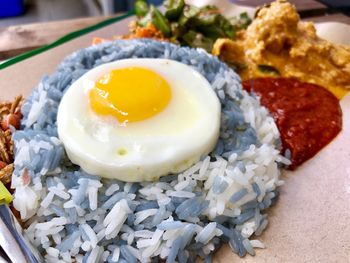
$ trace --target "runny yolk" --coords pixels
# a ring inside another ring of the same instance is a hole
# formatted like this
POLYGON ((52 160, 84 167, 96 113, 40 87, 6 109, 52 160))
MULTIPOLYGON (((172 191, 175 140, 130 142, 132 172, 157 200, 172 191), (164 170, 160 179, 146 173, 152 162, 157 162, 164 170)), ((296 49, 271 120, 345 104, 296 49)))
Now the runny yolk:
POLYGON ((147 119, 161 112, 169 104, 171 97, 171 90, 169 85, 165 79, 153 71, 139 67, 127 67, 113 70, 99 78, 96 82, 94 87, 90 90, 89 97, 90 105, 97 114, 106 115, 112 115, 121 123, 135 122, 147 119))

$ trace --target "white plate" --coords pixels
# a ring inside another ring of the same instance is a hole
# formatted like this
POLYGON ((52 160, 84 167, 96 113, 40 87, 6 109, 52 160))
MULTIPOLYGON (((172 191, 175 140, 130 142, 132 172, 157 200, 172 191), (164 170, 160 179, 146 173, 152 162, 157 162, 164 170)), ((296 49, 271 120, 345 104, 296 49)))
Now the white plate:
MULTIPOLYGON (((270 223, 268 228, 260 238, 268 248, 257 251, 257 257, 248 256, 241 260, 226 246, 215 255, 215 262, 276 263, 322 262, 327 263, 337 262, 342 263, 350 262, 350 94, 341 100, 342 102, 344 127, 341 133, 326 147, 320 153, 293 172, 286 172, 283 177, 285 185, 280 188, 281 192, 280 198, 274 207, 268 211, 270 223)), ((106 38, 120 34, 127 33, 127 24, 134 18, 130 18, 105 27, 68 42, 53 49, 18 63, 0 71, 0 99, 12 99, 16 95, 21 94, 28 96, 39 81, 43 75, 51 73, 65 56, 80 48, 89 46, 93 37, 97 36, 106 38)), ((350 30, 340 32, 340 34, 349 35, 350 30)))
POLYGON ((346 45, 350 45, 350 25, 338 22, 323 22, 321 23, 316 23, 315 26, 317 30, 317 34, 322 38, 334 43, 346 45))

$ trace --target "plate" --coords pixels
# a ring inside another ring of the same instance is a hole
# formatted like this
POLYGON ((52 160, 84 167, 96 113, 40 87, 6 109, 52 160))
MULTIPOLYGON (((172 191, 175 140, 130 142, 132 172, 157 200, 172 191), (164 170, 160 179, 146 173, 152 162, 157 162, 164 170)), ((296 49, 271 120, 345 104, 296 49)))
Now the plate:
POLYGON ((316 23, 315 25, 317 32, 318 35, 323 38, 331 42, 346 45, 350 45, 350 34, 345 32, 350 32, 350 25, 338 22, 324 22, 320 23, 316 23))
MULTIPOLYGON (((337 137, 318 154, 295 171, 285 171, 282 177, 286 182, 280 189, 280 197, 277 203, 273 208, 268 210, 270 224, 267 229, 259 239, 266 245, 266 249, 256 249, 257 256, 253 257, 247 256, 241 260, 225 245, 215 256, 213 261, 219 263, 234 262, 242 262, 246 263, 255 262, 284 262, 289 263, 302 262, 350 262, 350 148, 350 94, 342 99, 341 104, 343 111, 343 130, 337 137)), ((130 17, 107 26, 55 47, 45 52, 29 58, 4 69, 0 70, 0 100, 11 99, 20 93, 27 97, 44 75, 52 73, 61 60, 66 56, 78 49, 89 46, 92 38, 96 36, 108 38, 114 35, 127 34, 127 25, 134 17, 130 17)), ((348 34, 343 30, 342 34, 348 34)))

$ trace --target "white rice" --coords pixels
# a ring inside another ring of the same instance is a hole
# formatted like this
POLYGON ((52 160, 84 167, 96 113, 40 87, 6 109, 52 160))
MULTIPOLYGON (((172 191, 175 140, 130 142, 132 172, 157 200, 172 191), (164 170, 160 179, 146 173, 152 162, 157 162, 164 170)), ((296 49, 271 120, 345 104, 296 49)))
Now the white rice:
POLYGON ((199 256, 207 260, 211 260, 211 254, 224 242, 228 242, 233 251, 243 256, 247 253, 254 255, 254 248, 264 248, 259 240, 249 240, 254 235, 259 236, 269 223, 263 211, 274 203, 277 187, 283 183, 279 178, 281 164, 289 164, 288 160, 278 153, 279 135, 276 125, 266 109, 260 106, 259 101, 241 89, 239 77, 225 65, 201 50, 194 50, 173 45, 149 40, 133 40, 108 43, 79 51, 67 58, 53 75, 44 78, 22 108, 24 130, 16 132, 13 136, 15 144, 15 170, 12 179, 12 187, 16 188, 13 204, 27 223, 25 232, 30 240, 44 256, 47 262, 149 262, 156 257, 167 258, 167 262, 183 261, 199 256), (70 84, 91 68, 106 62, 130 57, 156 57, 173 59, 190 65, 208 79, 223 105, 221 134, 216 148, 210 156, 203 156, 202 160, 180 174, 161 177, 160 181, 137 184, 104 179, 87 174, 71 164, 67 159, 61 141, 57 138, 56 113, 61 97, 70 84), (24 179, 25 170, 30 175, 30 181, 24 179))

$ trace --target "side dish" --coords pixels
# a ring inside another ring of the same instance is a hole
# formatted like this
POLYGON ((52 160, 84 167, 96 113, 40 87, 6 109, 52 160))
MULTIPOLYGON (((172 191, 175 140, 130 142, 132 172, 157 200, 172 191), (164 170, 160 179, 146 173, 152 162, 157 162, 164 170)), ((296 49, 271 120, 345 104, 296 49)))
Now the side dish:
POLYGON ((246 30, 239 31, 235 40, 229 39, 218 39, 215 44, 213 49, 213 53, 234 67, 241 76, 243 80, 250 79, 257 77, 294 77, 302 81, 316 84, 326 88, 335 94, 338 98, 342 98, 350 89, 350 47, 331 43, 318 37, 314 26, 312 22, 301 22, 295 6, 285 1, 276 1, 259 10, 256 17, 246 30))
POLYGON ((254 79, 243 81, 243 88, 259 97, 262 105, 268 108, 275 120, 280 133, 283 147, 282 151, 293 162, 289 168, 295 168, 313 156, 330 142, 341 131, 342 125, 342 112, 337 98, 330 92, 322 87, 313 84, 301 82, 296 79, 286 78, 258 78, 254 79))
POLYGON ((5 184, 9 184, 11 181, 11 176, 14 168, 13 163, 14 158, 13 153, 12 132, 14 129, 18 129, 20 126, 20 121, 22 117, 20 110, 22 103, 22 96, 17 96, 13 102, 4 102, 0 103, 0 180, 5 184), (11 130, 12 125, 12 131, 11 130))
MULTIPOLYGON (((216 39, 224 37, 231 38, 235 38, 236 32, 247 27, 252 22, 246 13, 242 13, 239 17, 229 18, 224 17, 216 6, 205 6, 201 8, 186 4, 184 0, 169 0, 164 2, 165 12, 163 13, 152 5, 148 6, 145 0, 137 0, 135 4, 135 12, 139 19, 131 24, 131 34, 124 37, 128 38, 139 37, 144 37, 143 31, 149 33, 149 29, 156 29, 160 32, 161 38, 179 44, 192 47, 200 47, 210 52, 216 39)), ((154 34, 148 34, 149 38, 154 34)))

